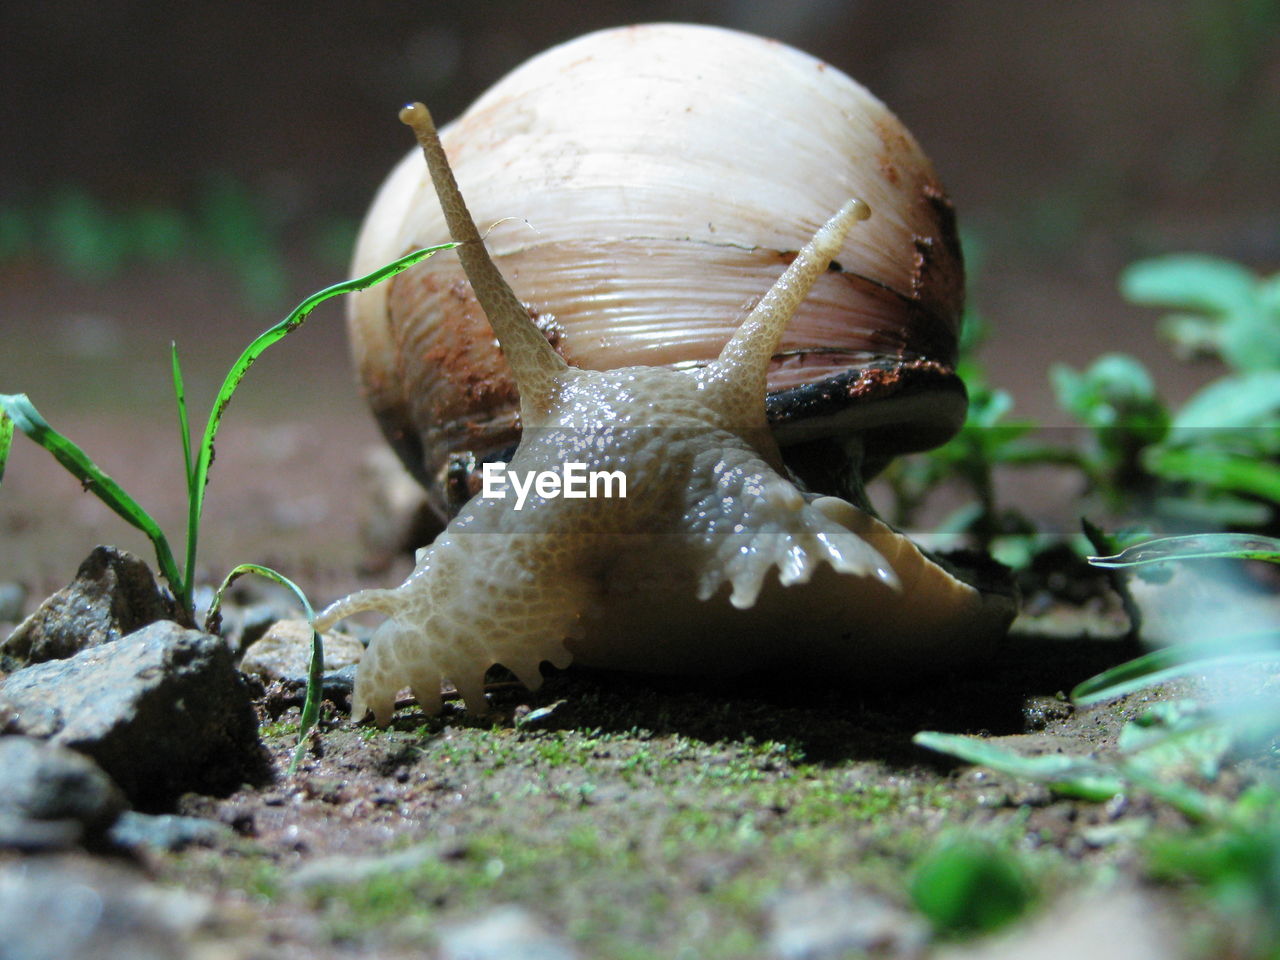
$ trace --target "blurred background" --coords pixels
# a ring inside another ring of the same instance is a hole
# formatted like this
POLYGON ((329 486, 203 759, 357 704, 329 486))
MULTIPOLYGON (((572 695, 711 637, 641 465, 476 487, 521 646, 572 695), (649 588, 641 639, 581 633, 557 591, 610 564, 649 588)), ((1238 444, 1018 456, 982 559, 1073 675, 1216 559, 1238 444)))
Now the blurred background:
MULTIPOLYGON (((311 291, 343 278, 356 226, 378 183, 409 144, 394 112, 407 99, 427 100, 440 118, 453 116, 506 71, 548 46, 596 28, 652 20, 711 22, 772 36, 826 59, 864 83, 900 116, 928 151, 955 201, 971 265, 971 301, 990 329, 982 355, 992 381, 1012 394, 1018 412, 1050 424, 1060 418, 1045 373, 1053 361, 1083 366, 1104 350, 1126 350, 1147 361, 1163 394, 1177 402, 1217 372, 1177 362, 1155 335, 1155 312, 1127 305, 1115 290, 1119 269, 1140 256, 1191 249, 1228 257, 1263 273, 1280 270, 1280 2, 1272 0, 1093 0, 1071 4, 909 0, 657 0, 314 3, 299 5, 102 1, 82 4, 5 4, 0 12, 0 130, 0 392, 28 392, 49 420, 80 443, 167 525, 178 528, 185 500, 166 358, 170 338, 182 349, 197 430, 222 373, 247 340, 311 291)), ((352 385, 338 306, 328 305, 302 333, 265 355, 227 417, 210 490, 207 562, 215 569, 244 558, 334 570, 356 565, 359 462, 380 440, 352 385)), ((149 551, 24 438, 17 439, 0 499, 0 579, 64 582, 74 564, 99 539, 149 551)))

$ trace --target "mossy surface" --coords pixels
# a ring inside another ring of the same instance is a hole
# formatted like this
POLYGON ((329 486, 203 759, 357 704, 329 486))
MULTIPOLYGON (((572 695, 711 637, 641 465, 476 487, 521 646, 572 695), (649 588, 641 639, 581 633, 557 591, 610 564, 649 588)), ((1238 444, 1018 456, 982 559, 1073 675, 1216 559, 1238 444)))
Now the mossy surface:
MULTIPOLYGON (((850 905, 869 898, 886 906, 903 936, 929 927, 911 901, 911 879, 926 856, 954 839, 979 840, 1027 880, 1032 917, 1066 893, 1099 889, 1120 879, 1143 881, 1141 849, 1151 832, 1182 831, 1187 825, 1172 811, 1137 797, 1110 806, 1060 799, 1044 788, 952 763, 911 746, 911 734, 925 728, 987 734, 1029 751, 1107 751, 1119 726, 1143 706, 1136 698, 1077 713, 1054 695, 1119 653, 1114 643, 1023 640, 1008 653, 1003 671, 936 679, 929 686, 877 692, 787 684, 697 684, 570 672, 552 677, 537 695, 510 684, 492 684, 492 714, 477 718, 450 702, 438 718, 404 705, 386 731, 331 719, 297 775, 223 801, 190 800, 191 811, 235 822, 246 836, 236 851, 190 851, 166 863, 162 872, 175 882, 243 897, 315 956, 413 956, 440 946, 442 932, 506 905, 522 906, 554 935, 589 957, 772 957, 789 903, 838 890, 850 905), (1011 697, 1009 690, 1036 690, 1037 696, 1011 697)), ((287 712, 263 729, 282 771, 295 735, 287 712)))

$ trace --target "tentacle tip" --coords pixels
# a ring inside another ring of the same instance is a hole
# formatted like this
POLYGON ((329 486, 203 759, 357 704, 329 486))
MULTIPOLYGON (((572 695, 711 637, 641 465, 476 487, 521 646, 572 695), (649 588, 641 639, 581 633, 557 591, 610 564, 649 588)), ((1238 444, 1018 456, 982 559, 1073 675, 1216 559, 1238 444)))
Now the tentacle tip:
POLYGON ((429 110, 423 103, 415 101, 407 104, 401 108, 398 115, 401 122, 416 129, 421 124, 431 122, 431 116, 429 110))
POLYGON ((848 201, 847 206, 855 221, 861 221, 869 219, 872 214, 870 206, 864 201, 859 198, 852 198, 848 201))

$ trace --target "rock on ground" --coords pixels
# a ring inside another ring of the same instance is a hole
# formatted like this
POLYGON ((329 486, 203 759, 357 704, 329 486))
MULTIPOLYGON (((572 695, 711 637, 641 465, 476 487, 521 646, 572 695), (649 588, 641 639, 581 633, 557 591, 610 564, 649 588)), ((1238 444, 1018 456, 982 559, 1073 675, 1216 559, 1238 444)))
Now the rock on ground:
POLYGON ((215 847, 229 842, 235 837, 235 831, 227 824, 205 818, 167 814, 144 814, 133 811, 124 811, 108 833, 110 841, 119 847, 135 851, 148 850, 154 852, 176 852, 195 846, 215 847))
MULTIPOLYGON (((261 638, 248 647, 239 667, 243 672, 257 675, 266 681, 279 680, 307 680, 311 651, 311 627, 305 619, 286 619, 274 623, 261 638)), ((346 634, 334 632, 323 635, 324 669, 328 674, 359 662, 365 648, 360 641, 346 634)))
POLYGON ((493 909, 472 921, 447 927, 440 932, 442 960, 575 960, 577 953, 568 943, 553 934, 529 910, 516 906, 504 906, 493 909))
POLYGON ((82 844, 92 847, 104 845, 105 834, 126 807, 125 798, 119 789, 101 769, 85 756, 48 742, 21 736, 0 736, 0 847, 31 852, 67 848, 82 844))
POLYGON ((260 935, 244 929, 243 918, 226 915, 211 900, 191 893, 162 889, 145 881, 137 872, 99 861, 57 857, 32 859, 0 865, 0 955, 6 960, 203 960, 214 956, 221 960, 245 960, 262 956, 260 935))
POLYGON ((85 649, 112 642, 149 624, 172 615, 171 605, 159 588, 149 568, 137 557, 109 546, 99 546, 82 562, 73 581, 66 587, 50 596, 0 644, 0 667, 11 670, 25 665, 69 657, 85 649))
POLYGON ((774 954, 783 960, 831 960, 865 952, 902 957, 922 956, 929 934, 921 919, 868 890, 832 886, 782 894, 772 904, 769 917, 769 942, 774 954))
POLYGON ((1183 955, 1166 916, 1162 915, 1151 898, 1136 888, 1122 886, 1107 892, 1060 904, 1029 923, 1019 925, 1012 932, 991 937, 974 944, 943 950, 938 955, 938 960, 1078 960, 1165 960, 1183 955))
POLYGON ((249 686, 234 667, 231 653, 222 639, 161 620, 110 644, 91 648, 70 658, 32 665, 11 675, 0 686, 0 730, 44 738, 90 756, 119 785, 133 805, 145 811, 163 811, 183 792, 225 793, 263 774, 263 758, 249 686))

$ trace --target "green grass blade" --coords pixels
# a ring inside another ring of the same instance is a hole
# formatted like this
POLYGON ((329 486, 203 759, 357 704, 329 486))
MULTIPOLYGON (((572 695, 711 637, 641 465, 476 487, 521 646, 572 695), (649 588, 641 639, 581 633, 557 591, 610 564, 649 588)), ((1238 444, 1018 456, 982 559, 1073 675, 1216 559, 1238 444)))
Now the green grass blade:
POLYGON ((191 451, 191 437, 184 382, 181 370, 176 341, 171 341, 171 361, 172 373, 184 462, 184 472, 188 493, 188 497, 192 496, 194 478, 191 451))
POLYGON ((158 525, 148 513, 74 443, 59 433, 46 422, 25 394, 0 395, 0 405, 13 425, 46 450, 80 481, 85 490, 92 493, 125 521, 141 531, 150 539, 155 549, 160 572, 177 596, 182 582, 170 547, 158 525))
POLYGON ((1096 762, 1088 758, 1051 754, 1024 756, 1006 748, 967 736, 923 730, 913 737, 914 744, 952 756, 970 763, 985 766, 1006 774, 1045 783, 1057 792, 1093 801, 1104 801, 1123 791, 1124 785, 1120 779, 1103 770, 1096 762))
POLYGON ((1112 556, 1087 558, 1090 564, 1106 568, 1123 568, 1163 562, 1204 559, 1249 559, 1280 563, 1280 539, 1248 534, 1218 533, 1160 538, 1132 546, 1112 556))
POLYGON ((0 407, 0 482, 3 482, 3 478, 14 431, 14 425, 5 408, 0 407))
POLYGON ((206 618, 206 630, 216 629, 223 595, 228 587, 243 574, 251 573, 273 581, 289 589, 301 603, 308 622, 312 627, 312 647, 308 670, 307 688, 300 720, 299 739, 287 772, 293 774, 305 753, 307 736, 319 719, 322 699, 322 680, 324 668, 323 643, 320 635, 314 628, 315 613, 304 592, 292 581, 273 569, 253 563, 242 563, 233 568, 216 591, 206 618))
POLYGON ((214 455, 214 443, 219 425, 233 394, 250 367, 267 348, 300 326, 317 306, 337 296, 362 290, 388 279, 439 251, 455 248, 456 244, 447 243, 415 251, 363 277, 338 283, 307 297, 284 319, 255 338, 229 370, 218 393, 207 422, 193 472, 189 505, 185 570, 188 579, 184 584, 182 601, 189 609, 194 584, 192 580, 197 549, 198 531, 208 474, 214 455))
POLYGON ((1071 699, 1078 707, 1088 706, 1192 673, 1210 671, 1222 666, 1269 662, 1275 659, 1280 648, 1280 634, 1270 632, 1263 635, 1271 638, 1272 644, 1269 648, 1241 651, 1235 642, 1186 644, 1157 650, 1108 670, 1078 684, 1071 692, 1071 699))

